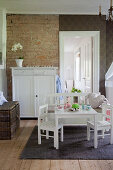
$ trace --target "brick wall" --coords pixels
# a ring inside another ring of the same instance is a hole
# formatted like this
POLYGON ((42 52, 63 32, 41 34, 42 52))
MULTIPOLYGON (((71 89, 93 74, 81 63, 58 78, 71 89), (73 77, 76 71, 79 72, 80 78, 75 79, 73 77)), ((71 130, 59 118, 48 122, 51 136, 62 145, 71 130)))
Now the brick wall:
MULTIPOLYGON (((59 15, 61 16, 53 15, 9 15, 8 13, 7 18, 7 76, 8 82, 7 80, 8 86, 8 98, 11 99, 12 93, 11 75, 11 71, 10 67, 12 67, 16 66, 16 64, 15 60, 17 56, 24 56, 24 59, 23 66, 49 66, 47 65, 59 66, 59 56, 58 52, 59 40, 58 34, 59 36, 59 30, 62 31, 95 31, 100 31, 100 90, 102 94, 105 94, 105 82, 104 82, 106 70, 106 24, 105 17, 104 15, 101 19, 99 16, 79 15, 59 15), (11 49, 12 45, 17 42, 20 42, 23 46, 23 50, 15 53, 11 51, 11 49)), ((110 50, 107 50, 107 69, 110 64, 112 60, 111 51, 109 57, 108 54, 110 50)), ((111 31, 107 37, 107 46, 109 46, 109 35, 110 35, 112 39, 111 33, 111 31)), ((109 27, 108 26, 107 29, 107 33, 109 29, 109 27)))
POLYGON ((12 95, 12 91, 11 76, 11 71, 10 67, 14 67, 16 66, 15 59, 20 56, 23 56, 24 58, 23 66, 59 66, 58 45, 59 45, 58 41, 59 29, 59 16, 55 15, 7 15, 7 76, 8 82, 7 80, 8 86, 8 99, 10 100, 12 95), (11 49, 12 45, 16 43, 17 41, 23 45, 23 49, 22 51, 12 52, 11 49))

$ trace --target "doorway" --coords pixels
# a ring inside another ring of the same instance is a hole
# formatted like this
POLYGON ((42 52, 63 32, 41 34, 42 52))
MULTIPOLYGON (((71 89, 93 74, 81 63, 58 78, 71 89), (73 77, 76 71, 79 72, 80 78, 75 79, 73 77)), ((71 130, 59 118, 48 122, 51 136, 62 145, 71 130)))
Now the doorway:
POLYGON ((62 85, 63 92, 67 90, 66 89, 67 87, 69 93, 71 91, 72 87, 74 87, 83 91, 84 92, 91 92, 98 93, 99 91, 99 72, 100 68, 99 64, 100 52, 100 32, 98 31, 60 31, 59 35, 60 53, 60 74, 62 85))

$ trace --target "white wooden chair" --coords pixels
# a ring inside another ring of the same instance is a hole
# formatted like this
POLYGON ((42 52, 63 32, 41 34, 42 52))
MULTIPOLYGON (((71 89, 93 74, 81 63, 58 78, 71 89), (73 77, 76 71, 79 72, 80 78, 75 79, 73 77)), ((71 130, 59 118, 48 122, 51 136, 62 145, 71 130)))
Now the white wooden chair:
MULTIPOLYGON (((54 119, 49 119, 48 108, 48 104, 44 104, 46 105, 39 106, 39 110, 38 123, 38 144, 41 144, 41 136, 46 136, 46 140, 47 139, 50 137, 54 138, 54 147, 56 148, 55 133, 56 126, 55 121, 55 117, 54 115, 54 119), (53 131, 54 132, 54 136, 50 136, 49 133, 49 131, 53 131), (46 135, 45 135, 40 132, 45 131, 46 131, 46 135)), ((61 140, 63 143, 63 124, 59 122, 58 125, 58 130, 61 129, 61 140)), ((55 114, 54 112, 53 114, 55 114)))
MULTIPOLYGON (((112 131, 112 128, 113 124, 112 126, 113 122, 112 124, 113 120, 113 115, 112 117, 113 113, 113 106, 109 105, 104 103, 103 105, 102 103, 102 113, 99 113, 99 117, 97 118, 101 117, 101 120, 100 118, 98 122, 97 120, 97 134, 98 132, 98 131, 102 131, 102 134, 98 135, 100 134, 96 135, 99 137, 99 136, 103 138, 104 138, 104 136, 108 135, 112 135, 110 134, 112 133, 108 134, 109 133, 105 134, 106 131, 112 131)), ((94 122, 92 121, 88 121, 87 124, 87 139, 89 142, 90 138, 90 131, 93 131, 90 129, 94 129, 94 122)), ((113 144, 112 139, 113 137, 111 136, 110 144, 113 144)))

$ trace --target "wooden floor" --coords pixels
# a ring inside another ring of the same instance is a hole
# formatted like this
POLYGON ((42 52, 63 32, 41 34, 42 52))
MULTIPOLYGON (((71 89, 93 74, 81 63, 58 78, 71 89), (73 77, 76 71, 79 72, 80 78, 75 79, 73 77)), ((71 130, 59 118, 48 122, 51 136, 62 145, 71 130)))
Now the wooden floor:
POLYGON ((113 170, 113 160, 35 160, 37 159, 31 160, 21 160, 20 161, 19 156, 27 141, 36 123, 36 120, 21 120, 21 126, 15 137, 11 140, 0 140, 0 170, 113 170))

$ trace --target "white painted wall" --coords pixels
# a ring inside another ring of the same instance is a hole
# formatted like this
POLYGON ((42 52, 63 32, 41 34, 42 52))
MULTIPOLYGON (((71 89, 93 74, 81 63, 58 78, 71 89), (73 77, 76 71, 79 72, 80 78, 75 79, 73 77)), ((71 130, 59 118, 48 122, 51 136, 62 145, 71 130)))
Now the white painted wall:
POLYGON ((1 39, 2 35, 2 17, 3 19, 2 15, 2 11, 0 11, 0 53, 2 50, 2 37, 1 39))
POLYGON ((64 52, 64 80, 73 80, 74 78, 74 69, 73 71, 74 67, 74 63, 73 65, 74 61, 74 52, 64 52))
POLYGON ((6 10, 4 9, 2 10, 0 10, 0 51, 2 51, 2 65, 0 65, 0 91, 3 91, 5 97, 7 97, 7 84, 6 69, 6 10))
POLYGON ((7 83, 6 74, 6 70, 4 69, 0 69, 0 91, 3 91, 5 97, 7 97, 7 83))

